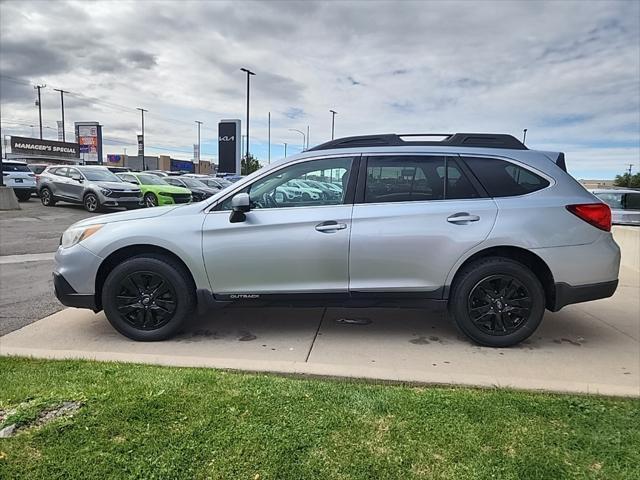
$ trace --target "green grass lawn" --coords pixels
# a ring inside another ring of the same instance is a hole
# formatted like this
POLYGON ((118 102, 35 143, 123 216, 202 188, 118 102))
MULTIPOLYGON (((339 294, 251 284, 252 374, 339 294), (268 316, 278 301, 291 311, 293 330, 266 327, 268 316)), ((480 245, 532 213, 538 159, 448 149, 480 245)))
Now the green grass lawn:
POLYGON ((0 410, 12 412, 0 425, 0 429, 13 422, 23 426, 14 437, 0 440, 0 479, 134 478, 157 479, 402 479, 421 478, 480 479, 640 478, 640 400, 586 396, 541 394, 498 390, 399 386, 348 381, 288 378, 269 375, 232 373, 207 369, 172 368, 82 361, 53 361, 0 358, 0 410), (80 401, 83 406, 71 417, 61 417, 41 426, 28 426, 42 411, 67 401, 80 401))

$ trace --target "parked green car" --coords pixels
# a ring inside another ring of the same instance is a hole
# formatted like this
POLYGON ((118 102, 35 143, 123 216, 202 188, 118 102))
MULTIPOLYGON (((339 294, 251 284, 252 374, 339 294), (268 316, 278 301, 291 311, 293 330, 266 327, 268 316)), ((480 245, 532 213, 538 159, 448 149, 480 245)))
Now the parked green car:
POLYGON ((139 185, 143 196, 144 204, 147 207, 152 207, 160 205, 170 205, 191 202, 192 198, 190 190, 185 188, 171 185, 167 183, 160 177, 150 174, 138 172, 117 173, 121 180, 139 185))

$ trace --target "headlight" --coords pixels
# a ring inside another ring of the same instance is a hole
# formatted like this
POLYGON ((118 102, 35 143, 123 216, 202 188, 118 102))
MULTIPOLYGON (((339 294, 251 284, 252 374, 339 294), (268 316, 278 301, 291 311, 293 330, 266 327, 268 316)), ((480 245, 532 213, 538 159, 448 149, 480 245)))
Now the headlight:
POLYGON ((171 197, 171 193, 165 192, 159 192, 159 195, 169 197, 171 197))
POLYGON ((104 195, 108 196, 112 193, 109 189, 101 187, 100 190, 104 195))
POLYGON ((102 224, 98 224, 85 227, 80 227, 70 228, 65 231, 62 236, 60 243, 63 248, 68 248, 91 236, 101 229, 103 226, 102 224))

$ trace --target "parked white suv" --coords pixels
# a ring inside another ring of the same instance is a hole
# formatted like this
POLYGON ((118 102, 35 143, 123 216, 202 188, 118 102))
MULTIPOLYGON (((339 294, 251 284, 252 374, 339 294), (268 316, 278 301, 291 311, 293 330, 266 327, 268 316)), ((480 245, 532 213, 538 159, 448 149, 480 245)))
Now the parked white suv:
POLYGON ((9 160, 2 160, 2 175, 5 186, 13 188, 15 194, 18 200, 22 202, 29 200, 32 194, 36 193, 36 176, 31 170, 25 162, 9 160))
POLYGON ((324 144, 265 167, 200 203, 95 217, 76 223, 65 232, 55 258, 54 284, 58 298, 66 305, 102 310, 115 329, 133 339, 147 341, 165 339, 179 330, 195 310, 237 304, 260 306, 280 302, 290 305, 409 306, 435 306, 448 310, 460 331, 479 344, 500 347, 512 345, 529 337, 541 322, 545 309, 556 311, 567 305, 611 296, 617 288, 620 251, 611 235, 611 210, 566 173, 563 154, 530 150, 511 135, 453 134, 440 141, 416 140, 410 136, 386 135, 344 138, 324 144), (306 179, 332 183, 342 190, 338 196, 283 195, 283 185, 306 179))

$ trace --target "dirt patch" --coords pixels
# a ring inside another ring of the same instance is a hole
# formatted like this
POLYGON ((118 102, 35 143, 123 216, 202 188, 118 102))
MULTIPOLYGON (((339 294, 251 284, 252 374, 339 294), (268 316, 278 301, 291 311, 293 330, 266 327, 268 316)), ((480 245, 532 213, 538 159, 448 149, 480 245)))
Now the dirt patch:
MULTIPOLYGON (((65 417, 70 417, 74 415, 76 411, 82 407, 82 403, 75 401, 66 401, 53 408, 47 408, 42 410, 32 419, 16 421, 15 423, 10 423, 0 430, 0 438, 6 438, 11 437, 23 430, 33 427, 40 427, 58 418, 65 417)), ((0 416, 1 421, 7 420, 18 412, 19 408, 2 412, 0 416)))

